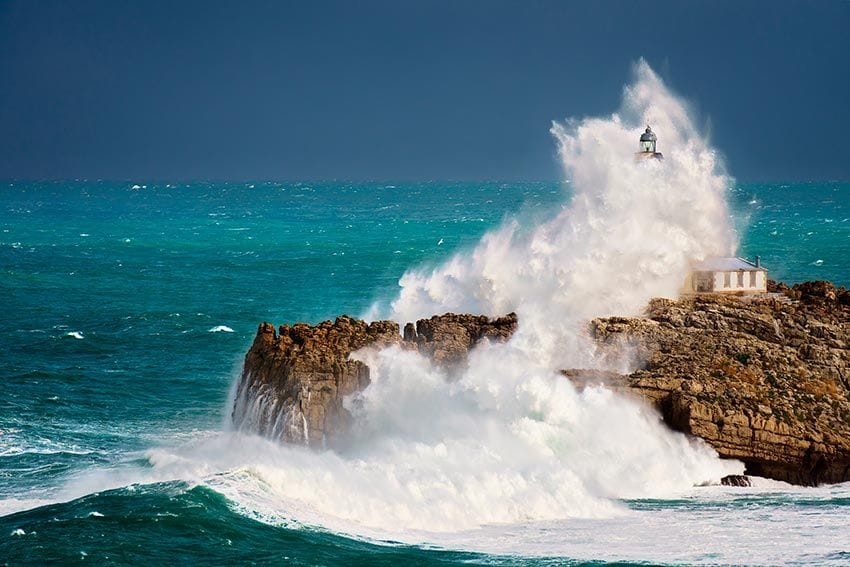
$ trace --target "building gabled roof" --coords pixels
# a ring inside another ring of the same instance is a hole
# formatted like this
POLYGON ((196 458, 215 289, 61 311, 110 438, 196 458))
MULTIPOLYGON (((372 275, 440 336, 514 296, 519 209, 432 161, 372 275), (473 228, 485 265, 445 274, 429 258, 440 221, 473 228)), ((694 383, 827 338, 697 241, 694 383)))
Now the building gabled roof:
POLYGON ((724 271, 747 270, 766 270, 763 266, 759 266, 745 259, 736 257, 709 257, 700 262, 693 264, 693 271, 724 271))

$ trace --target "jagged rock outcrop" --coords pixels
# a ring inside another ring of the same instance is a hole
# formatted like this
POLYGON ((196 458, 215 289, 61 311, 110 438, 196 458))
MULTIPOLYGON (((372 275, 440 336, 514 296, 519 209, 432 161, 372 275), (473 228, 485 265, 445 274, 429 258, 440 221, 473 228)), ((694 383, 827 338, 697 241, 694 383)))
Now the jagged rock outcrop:
POLYGON ((350 416, 343 406, 344 397, 364 389, 369 383, 369 369, 364 363, 348 358, 351 353, 368 346, 380 347, 397 344, 402 348, 420 351, 448 370, 464 362, 467 354, 474 344, 483 339, 503 341, 512 335, 518 325, 515 313, 492 320, 484 316, 458 315, 450 313, 406 325, 402 337, 397 323, 389 321, 366 322, 345 316, 313 326, 301 323, 292 326, 284 325, 277 330, 269 323, 261 324, 246 358, 236 395, 232 417, 235 425, 277 439, 319 447, 331 442, 335 433, 346 429, 350 416))
MULTIPOLYGON (((644 317, 597 319, 589 323, 589 333, 599 344, 604 357, 615 359, 628 354, 636 371, 626 375, 601 370, 567 369, 563 373, 579 387, 600 383, 654 403, 670 428, 705 439, 721 456, 744 461, 748 473, 805 485, 850 480, 850 292, 825 282, 809 282, 789 288, 771 281, 772 294, 757 296, 698 296, 676 300, 652 300, 644 317)), ((369 324, 346 316, 314 326, 300 324, 275 328, 267 323, 262 324, 246 359, 233 412, 234 424, 274 438, 321 447, 346 427, 350 416, 343 406, 343 397, 369 386, 369 368, 348 356, 362 347, 394 344, 423 353, 448 370, 463 365, 470 348, 482 339, 506 341, 517 327, 515 314, 493 320, 480 316, 448 314, 406 324, 401 335, 397 323, 382 321, 369 324)))
POLYGON ((415 328, 409 323, 405 326, 404 341, 415 344, 420 353, 430 357, 436 363, 445 367, 454 367, 464 362, 471 348, 482 339, 488 339, 495 342, 504 342, 515 332, 518 319, 514 313, 492 320, 484 316, 458 315, 450 313, 417 321, 415 328))
POLYGON ((590 322, 591 335, 615 357, 630 349, 642 368, 625 377, 608 374, 597 376, 574 370, 568 373, 587 382, 602 381, 644 397, 657 405, 669 427, 704 439, 724 457, 740 459, 746 464, 748 473, 805 485, 850 480, 850 309, 846 304, 847 292, 826 282, 810 282, 787 289, 784 295, 739 297, 701 296, 674 301, 653 299, 644 318, 604 318, 590 322))
POLYGON ((744 487, 748 487, 752 486, 751 480, 748 476, 744 475, 728 475, 721 478, 721 485, 728 486, 744 487))

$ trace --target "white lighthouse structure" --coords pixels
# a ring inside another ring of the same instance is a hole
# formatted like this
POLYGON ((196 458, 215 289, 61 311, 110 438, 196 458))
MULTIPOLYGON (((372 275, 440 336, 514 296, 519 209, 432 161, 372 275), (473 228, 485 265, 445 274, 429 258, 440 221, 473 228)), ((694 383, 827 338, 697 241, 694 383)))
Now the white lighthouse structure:
POLYGON ((663 154, 657 151, 657 137, 648 124, 645 131, 640 137, 640 151, 635 154, 636 160, 649 159, 663 159, 663 154))

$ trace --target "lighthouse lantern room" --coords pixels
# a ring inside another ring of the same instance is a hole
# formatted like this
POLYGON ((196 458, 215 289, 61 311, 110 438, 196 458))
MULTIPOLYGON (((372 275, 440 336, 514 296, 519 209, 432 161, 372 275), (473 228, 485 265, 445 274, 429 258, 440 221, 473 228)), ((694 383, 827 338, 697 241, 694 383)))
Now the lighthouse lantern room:
POLYGON ((651 129, 648 124, 645 131, 640 137, 640 151, 636 153, 636 159, 648 158, 663 159, 663 154, 656 151, 657 137, 655 133, 651 129))

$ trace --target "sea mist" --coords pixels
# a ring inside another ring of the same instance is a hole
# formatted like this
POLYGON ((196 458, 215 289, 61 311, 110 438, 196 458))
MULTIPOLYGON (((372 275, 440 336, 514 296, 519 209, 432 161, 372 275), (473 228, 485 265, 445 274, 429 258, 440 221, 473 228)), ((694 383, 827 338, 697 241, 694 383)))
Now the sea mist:
POLYGON ((384 314, 402 322, 449 311, 492 314, 519 313, 519 330, 507 344, 481 344, 470 353, 467 366, 450 377, 421 355, 394 347, 354 353, 371 368, 372 385, 346 401, 355 423, 344 445, 323 452, 283 445, 235 431, 175 448, 149 450, 147 480, 187 478, 215 488, 248 515, 268 521, 316 523, 341 532, 426 541, 422 533, 453 532, 493 524, 580 517, 611 517, 626 512, 618 498, 665 497, 743 470, 741 463, 720 460, 710 447, 669 430, 652 408, 597 386, 578 391, 557 370, 564 368, 589 368, 599 364, 584 333, 586 321, 595 316, 637 314, 652 296, 676 296, 691 262, 712 254, 728 254, 736 245, 723 195, 729 183, 713 150, 698 133, 684 103, 672 94, 643 60, 635 66, 633 82, 624 89, 622 109, 612 116, 553 124, 551 128, 573 195, 561 211, 540 225, 522 230, 513 218, 483 237, 478 245, 431 269, 411 269, 400 279, 401 291, 384 314), (664 161, 635 162, 637 141, 647 122, 657 131, 664 161))

